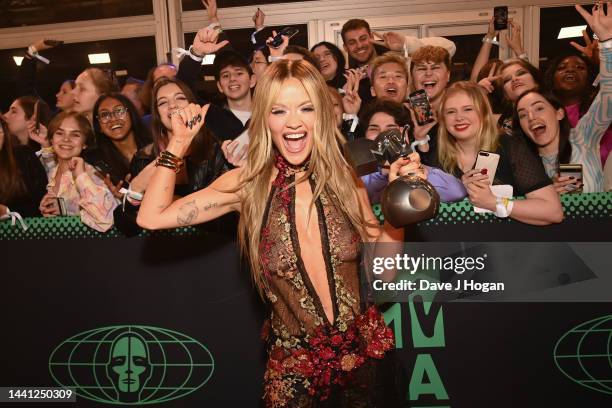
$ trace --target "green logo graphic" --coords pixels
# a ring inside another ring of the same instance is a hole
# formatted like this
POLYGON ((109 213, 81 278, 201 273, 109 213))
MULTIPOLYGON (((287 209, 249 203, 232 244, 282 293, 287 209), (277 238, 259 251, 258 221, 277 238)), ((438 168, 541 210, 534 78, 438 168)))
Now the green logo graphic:
POLYGON ((568 378, 585 387, 607 394, 612 394, 612 315, 607 315, 578 325, 563 335, 556 344, 554 350, 554 359, 557 366, 568 378))
POLYGON ((140 405, 161 403, 180 398, 195 391, 204 385, 212 376, 214 369, 214 360, 209 350, 198 341, 183 334, 166 329, 147 326, 111 326, 91 330, 78 334, 65 341, 53 350, 49 359, 49 369, 52 377, 59 385, 76 389, 78 396, 98 402, 111 404, 140 405))

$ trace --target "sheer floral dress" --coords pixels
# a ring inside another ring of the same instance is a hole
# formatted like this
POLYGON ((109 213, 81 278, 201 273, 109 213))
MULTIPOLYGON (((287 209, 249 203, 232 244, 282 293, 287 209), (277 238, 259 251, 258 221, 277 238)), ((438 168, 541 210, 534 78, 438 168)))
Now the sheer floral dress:
MULTIPOLYGON (((300 256, 301 252, 309 248, 300 248, 295 219, 295 187, 285 188, 294 181, 296 170, 290 168, 281 158, 276 160, 279 173, 272 186, 265 211, 260 251, 267 286, 265 292, 271 306, 271 315, 264 332, 268 345, 269 356, 264 381, 264 398, 266 407, 395 407, 398 399, 394 389, 394 365, 384 354, 394 346, 393 333, 385 324, 381 314, 374 306, 367 307, 361 301, 358 269, 359 257, 359 235, 328 193, 322 194, 315 204, 333 311, 333 322, 329 321, 300 256)), ((314 181, 310 179, 310 187, 314 192, 314 181)))

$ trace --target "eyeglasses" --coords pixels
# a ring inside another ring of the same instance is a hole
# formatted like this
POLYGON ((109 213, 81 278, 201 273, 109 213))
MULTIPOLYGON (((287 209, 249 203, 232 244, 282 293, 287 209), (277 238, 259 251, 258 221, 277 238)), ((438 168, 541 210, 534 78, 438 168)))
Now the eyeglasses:
POLYGON ((110 121, 113 117, 117 119, 122 119, 126 116, 128 109, 125 107, 119 107, 117 108, 116 108, 111 111, 104 111, 99 113, 98 118, 101 123, 106 123, 110 121))

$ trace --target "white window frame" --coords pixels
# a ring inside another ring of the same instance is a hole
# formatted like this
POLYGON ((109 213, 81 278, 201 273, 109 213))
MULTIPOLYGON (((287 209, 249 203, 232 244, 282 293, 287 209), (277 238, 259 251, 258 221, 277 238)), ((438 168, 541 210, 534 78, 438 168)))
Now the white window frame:
POLYGON ((26 48, 31 44, 43 38, 50 38, 62 40, 66 43, 76 43, 146 37, 155 37, 158 63, 166 60, 166 50, 170 49, 169 44, 166 1, 152 0, 154 14, 148 15, 103 19, 61 23, 8 28, 0 28, 0 49, 26 48))

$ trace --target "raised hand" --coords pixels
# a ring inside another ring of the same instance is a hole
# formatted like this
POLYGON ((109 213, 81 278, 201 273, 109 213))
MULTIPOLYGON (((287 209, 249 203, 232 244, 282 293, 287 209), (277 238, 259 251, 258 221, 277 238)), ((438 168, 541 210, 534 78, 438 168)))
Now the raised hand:
POLYGON ((287 47, 289 44, 289 38, 286 36, 281 36, 282 40, 283 40, 280 46, 276 48, 271 46, 271 43, 275 36, 276 38, 277 32, 273 30, 272 35, 272 36, 267 39, 266 43, 270 51, 270 56, 279 58, 282 57, 284 51, 287 47))
POLYGON ((509 28, 509 32, 504 34, 504 37, 508 45, 518 57, 523 54, 524 50, 521 31, 521 25, 509 19, 508 24, 509 28))
POLYGON ((388 32, 382 35, 386 47, 393 51, 403 51, 404 47, 404 43, 405 39, 403 35, 395 32, 388 32))
POLYGON ((358 93, 360 81, 363 77, 361 73, 354 70, 347 70, 344 75, 347 80, 343 88, 344 92, 342 99, 342 103, 344 112, 348 114, 358 114, 361 107, 362 101, 358 93))
POLYGON ((218 23, 219 21, 217 14, 218 7, 217 6, 217 1, 215 0, 202 0, 202 4, 203 4, 207 12, 209 20, 212 22, 218 23))
POLYGON ((44 148, 50 147, 50 143, 47 137, 48 136, 48 132, 47 128, 43 125, 39 123, 38 129, 36 126, 36 119, 35 119, 38 115, 38 110, 39 102, 35 102, 34 111, 32 115, 32 119, 28 120, 26 123, 28 131, 29 138, 34 141, 40 144, 44 148))
POLYGON ((500 31, 495 30, 494 25, 494 17, 492 17, 489 21, 486 36, 488 38, 491 40, 495 39, 498 36, 499 32, 500 31))
POLYGON ((32 45, 36 50, 38 52, 53 48, 57 45, 54 45, 54 40, 52 40, 48 38, 44 38, 39 40, 33 44, 32 45), (50 41, 46 43, 45 42, 45 41, 50 41))
POLYGON ((190 145, 193 139, 198 133, 204 124, 206 115, 210 105, 208 104, 202 107, 196 104, 191 103, 187 107, 178 109, 171 113, 171 130, 172 135, 169 141, 168 150, 175 155, 179 157, 183 157, 190 145))
POLYGON ((592 14, 587 11, 580 5, 575 6, 576 9, 582 16, 597 36, 602 42, 612 38, 612 15, 610 11, 612 4, 612 2, 606 2, 608 9, 608 14, 604 14, 604 6, 600 3, 596 3, 593 7, 592 14))
POLYGON ((265 15, 263 11, 259 8, 258 7, 255 13, 252 18, 253 22, 254 22, 255 28, 258 31, 264 27, 265 15))
POLYGON ((219 30, 212 28, 206 27, 199 30, 196 35, 192 44, 193 50, 197 55, 203 56, 216 53, 219 50, 229 44, 229 40, 224 40, 218 43, 219 30))
POLYGON ((480 86, 484 89, 489 93, 491 93, 494 91, 496 83, 502 76, 503 75, 494 75, 497 67, 496 65, 492 65, 492 66, 488 75, 488 76, 479 81, 478 84, 480 86))
POLYGON ((592 40, 589 36, 586 30, 582 30, 583 37, 585 41, 585 47, 573 41, 570 42, 570 46, 571 45, 580 52, 589 58, 594 65, 598 67, 599 65, 599 40, 592 40))
MULTIPOLYGON (((437 114, 434 110, 434 121, 433 121, 422 126, 418 124, 414 110, 409 103, 404 103, 404 106, 410 113, 413 125, 413 134, 416 141, 424 140, 431 130, 437 123, 437 114)), ((422 152, 429 152, 429 143, 417 146, 417 149, 422 152)))

